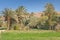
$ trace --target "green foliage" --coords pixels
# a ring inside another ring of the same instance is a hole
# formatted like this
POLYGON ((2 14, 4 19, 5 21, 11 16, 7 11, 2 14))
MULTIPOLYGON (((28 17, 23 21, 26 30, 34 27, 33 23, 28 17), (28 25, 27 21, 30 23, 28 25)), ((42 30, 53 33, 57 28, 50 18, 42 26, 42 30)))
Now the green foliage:
POLYGON ((34 16, 32 16, 31 15, 30 20, 28 25, 31 27, 36 27, 38 23, 38 18, 34 16))
MULTIPOLYGON (((52 31, 54 29, 53 26, 54 28, 57 23, 60 23, 60 15, 57 15, 57 11, 56 13, 54 6, 50 3, 47 3, 45 7, 45 10, 42 15, 41 14, 39 18, 35 16, 33 15, 35 15, 33 11, 30 15, 29 11, 28 13, 25 7, 23 6, 18 7, 16 10, 14 10, 6 8, 2 13, 3 13, 6 20, 4 20, 8 22, 6 23, 7 25, 7 29, 11 29, 11 28, 15 30, 20 30, 18 29, 22 28, 22 31, 26 26, 32 28, 45 29, 50 29, 50 27, 52 31)), ((0 26, 2 24, 1 20, 0 22, 0 26)))
POLYGON ((58 13, 56 16, 56 20, 59 24, 60 22, 60 15, 58 13))
POLYGON ((25 26, 27 26, 29 22, 29 18, 24 18, 23 17, 22 22, 25 26))
POLYGON ((49 27, 49 29, 53 29, 50 27, 53 27, 57 22, 56 21, 57 17, 56 19, 56 13, 54 8, 52 4, 51 3, 47 3, 46 7, 45 5, 46 10, 44 12, 47 17, 48 15, 48 20, 45 22, 49 23, 47 24, 49 27))
POLYGON ((19 30, 20 28, 19 24, 12 24, 12 28, 10 29, 15 30, 19 30))

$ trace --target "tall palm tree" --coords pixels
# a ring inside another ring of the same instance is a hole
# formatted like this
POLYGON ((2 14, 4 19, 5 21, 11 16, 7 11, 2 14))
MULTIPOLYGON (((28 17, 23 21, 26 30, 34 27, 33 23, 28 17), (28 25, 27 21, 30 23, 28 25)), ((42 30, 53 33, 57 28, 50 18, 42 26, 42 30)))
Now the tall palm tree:
POLYGON ((18 23, 20 26, 21 27, 25 26, 24 25, 22 21, 23 21, 23 19, 27 13, 27 12, 24 6, 21 6, 16 9, 16 13, 18 17, 18 23))
POLYGON ((11 21, 11 18, 13 18, 13 11, 11 9, 5 8, 5 11, 4 9, 3 13, 7 22, 7 26, 8 28, 6 29, 10 30, 11 26, 10 28, 11 23, 10 25, 11 21))
POLYGON ((17 8, 16 11, 18 18, 19 23, 23 22, 22 21, 22 19, 24 15, 25 13, 26 15, 26 10, 24 6, 21 6, 17 8), (23 15, 23 16, 22 16, 22 15, 23 15))
POLYGON ((52 4, 51 3, 47 3, 45 7, 45 11, 44 12, 47 17, 48 15, 48 21, 47 21, 49 25, 49 29, 53 28, 52 27, 51 23, 53 22, 53 24, 56 19, 52 19, 55 17, 56 13, 54 8, 52 4))

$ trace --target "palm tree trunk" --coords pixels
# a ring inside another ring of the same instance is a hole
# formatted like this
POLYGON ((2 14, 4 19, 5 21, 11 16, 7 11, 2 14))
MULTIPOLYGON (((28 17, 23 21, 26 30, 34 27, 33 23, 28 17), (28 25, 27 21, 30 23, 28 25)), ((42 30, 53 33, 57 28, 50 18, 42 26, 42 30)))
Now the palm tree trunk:
POLYGON ((10 17, 7 17, 7 28, 8 26, 7 30, 10 30, 10 17))

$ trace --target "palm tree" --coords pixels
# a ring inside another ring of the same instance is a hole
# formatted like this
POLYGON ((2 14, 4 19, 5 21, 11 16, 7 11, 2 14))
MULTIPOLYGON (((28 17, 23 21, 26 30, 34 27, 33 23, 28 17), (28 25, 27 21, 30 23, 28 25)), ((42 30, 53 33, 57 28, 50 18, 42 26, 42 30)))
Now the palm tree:
POLYGON ((11 18, 13 18, 14 11, 13 13, 12 9, 5 8, 5 11, 4 9, 3 13, 7 22, 7 26, 8 28, 6 29, 10 30, 11 26, 10 28, 11 25, 10 22, 11 24, 11 18))
POLYGON ((23 27, 24 26, 23 22, 22 22, 25 17, 25 16, 27 13, 27 12, 24 6, 21 6, 16 9, 16 13, 18 17, 18 25, 19 23, 20 27, 23 27))
POLYGON ((50 30, 53 26, 51 25, 52 23, 50 22, 56 23, 54 21, 57 19, 54 19, 56 14, 55 10, 52 4, 51 3, 47 3, 45 7, 45 12, 44 10, 45 16, 48 16, 48 20, 47 20, 49 27, 50 30))

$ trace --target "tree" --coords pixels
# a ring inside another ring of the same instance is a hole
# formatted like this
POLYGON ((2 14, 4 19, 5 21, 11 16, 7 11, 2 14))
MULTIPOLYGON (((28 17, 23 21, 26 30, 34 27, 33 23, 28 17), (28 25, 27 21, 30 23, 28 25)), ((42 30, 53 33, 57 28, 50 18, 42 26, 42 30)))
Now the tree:
POLYGON ((48 23, 49 27, 49 29, 52 29, 53 26, 52 23, 55 24, 57 22, 54 20, 56 20, 55 16, 56 18, 56 14, 55 9, 51 3, 47 3, 45 7, 45 11, 44 12, 47 17, 48 15, 48 20, 46 22, 48 23), (54 19, 54 18, 55 18, 55 19, 54 19))
POLYGON ((11 28, 11 18, 13 18, 14 13, 15 12, 11 10, 13 9, 4 8, 6 9, 2 12, 4 14, 5 18, 5 19, 7 22, 7 26, 8 28, 6 29, 10 30, 11 28))
POLYGON ((38 22, 37 27, 41 29, 47 29, 47 25, 45 28, 45 24, 48 19, 48 16, 42 15, 44 16, 41 16, 38 20, 38 22))
POLYGON ((38 20, 37 21, 38 18, 34 16, 31 16, 29 20, 30 20, 28 26, 32 28, 36 28, 34 27, 38 28, 35 26, 37 26, 38 20))
POLYGON ((26 17, 27 13, 27 12, 24 6, 21 6, 16 9, 16 13, 18 17, 18 24, 19 24, 21 29, 25 27, 24 26, 23 19, 26 17))
POLYGON ((21 6, 17 8, 16 11, 18 18, 19 23, 21 23, 23 17, 21 16, 24 15, 26 12, 26 10, 24 6, 21 6))

